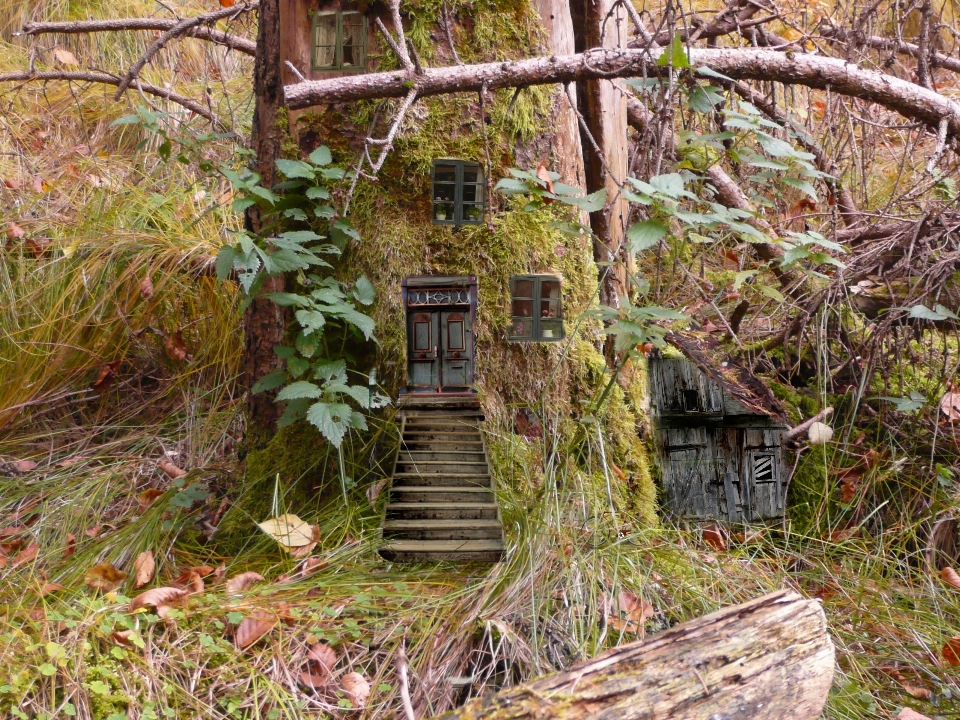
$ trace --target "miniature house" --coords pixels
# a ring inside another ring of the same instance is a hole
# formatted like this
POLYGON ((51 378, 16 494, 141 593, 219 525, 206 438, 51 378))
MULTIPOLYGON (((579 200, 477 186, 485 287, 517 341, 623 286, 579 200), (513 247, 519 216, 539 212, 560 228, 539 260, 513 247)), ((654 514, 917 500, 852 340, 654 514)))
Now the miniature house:
POLYGON ((786 427, 784 411, 765 385, 748 371, 725 359, 718 343, 704 333, 690 333, 685 335, 671 334, 666 337, 671 351, 650 356, 649 367, 651 405, 654 418, 666 508, 673 516, 701 519, 720 519, 732 522, 748 522, 782 516, 784 508, 784 476, 781 443, 782 431, 786 427))

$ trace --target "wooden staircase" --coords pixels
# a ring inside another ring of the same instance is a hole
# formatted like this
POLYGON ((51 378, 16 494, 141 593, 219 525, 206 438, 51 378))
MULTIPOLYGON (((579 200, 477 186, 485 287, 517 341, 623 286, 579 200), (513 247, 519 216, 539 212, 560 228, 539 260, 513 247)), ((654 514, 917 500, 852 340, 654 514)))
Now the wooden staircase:
POLYGON ((408 401, 404 407, 401 423, 401 441, 396 460, 382 532, 384 543, 379 553, 386 559, 399 562, 462 561, 499 562, 504 550, 503 530, 480 425, 483 417, 474 398, 461 401, 460 406, 433 408, 408 401))

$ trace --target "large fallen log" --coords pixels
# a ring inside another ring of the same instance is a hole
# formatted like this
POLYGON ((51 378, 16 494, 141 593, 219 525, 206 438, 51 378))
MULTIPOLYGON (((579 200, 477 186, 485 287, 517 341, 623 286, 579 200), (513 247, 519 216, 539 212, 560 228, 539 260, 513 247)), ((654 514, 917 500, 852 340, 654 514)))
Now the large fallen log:
POLYGON ((730 607, 673 628, 647 640, 615 648, 567 670, 485 697, 478 698, 437 718, 468 720, 584 720, 588 718, 608 720, 812 720, 819 717, 832 681, 834 669, 834 649, 820 605, 791 591, 779 591, 740 605, 730 607))

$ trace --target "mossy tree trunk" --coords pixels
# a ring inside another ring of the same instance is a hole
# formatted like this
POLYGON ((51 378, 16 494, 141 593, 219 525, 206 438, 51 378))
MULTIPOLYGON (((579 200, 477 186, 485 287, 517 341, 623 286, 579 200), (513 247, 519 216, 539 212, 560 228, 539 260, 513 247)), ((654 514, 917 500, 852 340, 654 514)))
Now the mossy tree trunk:
MULTIPOLYGON (((256 157, 255 170, 261 177, 263 187, 272 187, 278 180, 275 162, 281 151, 281 122, 284 104, 280 57, 280 23, 279 0, 260 0, 258 38, 254 75, 255 109, 253 121, 251 144, 256 157)), ((282 307, 263 297, 256 297, 249 306, 244 317, 245 344, 244 384, 247 389, 247 437, 254 446, 262 445, 273 432, 279 413, 271 393, 254 394, 249 391, 257 380, 279 368, 281 362, 272 349, 283 340, 288 316, 282 307)), ((247 210, 245 222, 249 230, 257 234, 262 228, 262 217, 256 205, 247 210)), ((263 293, 283 290, 284 278, 268 276, 262 287, 263 293)))

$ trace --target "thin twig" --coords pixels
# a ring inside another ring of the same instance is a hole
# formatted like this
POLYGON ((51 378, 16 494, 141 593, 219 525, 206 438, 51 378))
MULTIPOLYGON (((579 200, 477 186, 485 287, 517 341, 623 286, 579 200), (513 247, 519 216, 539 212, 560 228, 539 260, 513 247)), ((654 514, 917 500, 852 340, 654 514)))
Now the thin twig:
POLYGON ((397 673, 399 677, 401 698, 404 711, 407 720, 416 720, 410 696, 408 676, 408 664, 404 646, 404 641, 402 641, 397 651, 396 658, 397 673))
POLYGON ((456 50, 453 39, 451 30, 451 26, 448 8, 445 0, 442 2, 442 22, 450 49, 454 60, 457 65, 464 65, 456 50))
POLYGON ((290 60, 285 61, 285 65, 298 77, 301 82, 306 82, 307 78, 301 73, 290 60))
POLYGON ((938 128, 937 143, 933 153, 929 159, 925 169, 927 174, 932 174, 942 155, 946 147, 949 124, 949 119, 946 117, 942 117, 938 128))

